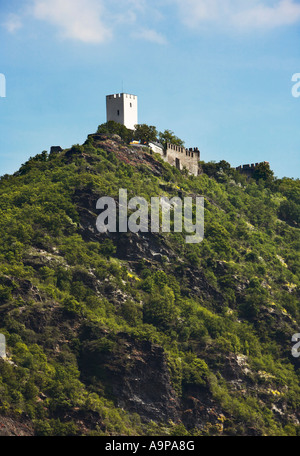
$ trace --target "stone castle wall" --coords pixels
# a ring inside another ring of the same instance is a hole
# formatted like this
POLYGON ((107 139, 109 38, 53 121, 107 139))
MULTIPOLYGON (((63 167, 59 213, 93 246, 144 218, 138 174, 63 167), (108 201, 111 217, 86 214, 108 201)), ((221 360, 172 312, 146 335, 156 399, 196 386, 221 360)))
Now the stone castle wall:
MULTIPOLYGON (((250 177, 252 177, 256 169, 259 164, 260 163, 252 163, 254 164, 250 164, 240 165, 240 166, 236 168, 236 170, 250 177)), ((269 162, 265 162, 263 163, 267 163, 269 162)))
POLYGON ((191 148, 187 149, 181 146, 177 146, 173 144, 167 143, 164 153, 164 157, 167 162, 171 165, 176 167, 177 169, 182 170, 186 168, 190 174, 197 176, 199 173, 199 168, 200 152, 198 148, 191 148))

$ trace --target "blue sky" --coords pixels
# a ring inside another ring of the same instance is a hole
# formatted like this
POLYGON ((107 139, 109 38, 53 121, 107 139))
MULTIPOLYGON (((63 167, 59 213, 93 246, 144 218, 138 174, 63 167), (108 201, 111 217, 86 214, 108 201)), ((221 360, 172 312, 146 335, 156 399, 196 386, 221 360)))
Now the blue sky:
POLYGON ((199 147, 202 159, 206 161, 226 159, 232 166, 268 160, 277 177, 299 177, 300 131, 299 124, 300 98, 292 97, 292 76, 300 71, 300 1, 292 0, 0 0, 0 72, 6 77, 6 98, 0 98, 0 175, 14 172, 30 157, 57 144, 65 147, 84 142, 88 134, 95 132, 99 124, 105 122, 105 95, 125 91, 139 96, 139 122, 157 126, 159 131, 169 129, 185 141, 186 147, 199 147))

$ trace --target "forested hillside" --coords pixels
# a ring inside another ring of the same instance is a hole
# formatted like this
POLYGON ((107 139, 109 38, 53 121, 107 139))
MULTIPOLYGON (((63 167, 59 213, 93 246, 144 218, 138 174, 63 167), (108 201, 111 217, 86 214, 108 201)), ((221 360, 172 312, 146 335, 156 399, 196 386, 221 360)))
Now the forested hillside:
POLYGON ((272 173, 263 173, 249 180, 226 163, 202 163, 202 175, 195 177, 171 167, 146 148, 135 148, 100 128, 98 134, 90 135, 85 143, 57 153, 44 152, 28 160, 16 174, 3 176, 0 181, 0 332, 6 336, 7 358, 0 361, 0 432, 21 435, 300 435, 300 359, 292 356, 292 336, 300 331, 299 279, 300 267, 300 180, 274 178, 272 173), (128 189, 128 197, 141 196, 148 201, 155 196, 205 196, 205 238, 200 244, 186 244, 185 233, 99 233, 96 228, 96 201, 102 196, 118 197, 120 188, 128 189))

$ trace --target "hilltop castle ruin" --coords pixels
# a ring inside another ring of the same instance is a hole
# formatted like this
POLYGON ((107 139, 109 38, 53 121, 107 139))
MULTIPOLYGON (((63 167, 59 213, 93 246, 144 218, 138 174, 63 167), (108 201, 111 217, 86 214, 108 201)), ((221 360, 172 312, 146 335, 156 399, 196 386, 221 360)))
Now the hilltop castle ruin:
MULTIPOLYGON (((133 130, 138 123, 138 98, 136 95, 121 93, 106 96, 106 105, 107 121, 114 121, 127 127, 128 129, 133 130)), ((167 143, 165 148, 159 143, 150 142, 149 146, 152 151, 156 153, 159 153, 166 162, 180 170, 186 168, 189 173, 196 176, 199 174, 199 168, 200 152, 198 148, 188 149, 173 144, 167 143)))

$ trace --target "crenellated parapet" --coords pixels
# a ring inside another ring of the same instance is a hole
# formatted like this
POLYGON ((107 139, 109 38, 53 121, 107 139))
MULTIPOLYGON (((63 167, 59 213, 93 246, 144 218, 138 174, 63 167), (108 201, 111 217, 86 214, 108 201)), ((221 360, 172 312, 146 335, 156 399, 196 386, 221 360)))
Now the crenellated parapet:
MULTIPOLYGON (((241 165, 237 167, 236 166, 236 170, 251 177, 254 173, 260 163, 253 163, 251 164, 247 164, 241 165)), ((261 162, 264 163, 269 163, 267 162, 261 162)))
POLYGON ((164 160, 173 166, 180 170, 187 169, 190 174, 197 176, 199 173, 199 168, 200 152, 198 148, 188 148, 170 143, 167 143, 164 150, 163 155, 164 160))

